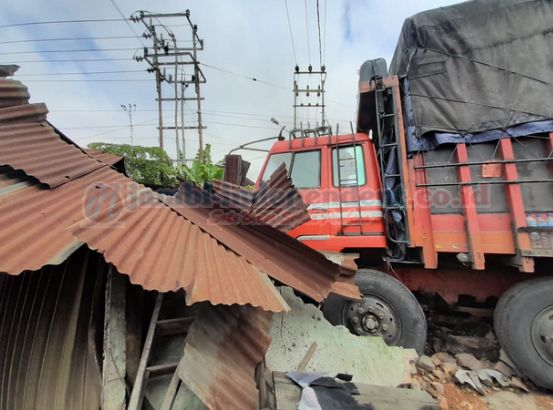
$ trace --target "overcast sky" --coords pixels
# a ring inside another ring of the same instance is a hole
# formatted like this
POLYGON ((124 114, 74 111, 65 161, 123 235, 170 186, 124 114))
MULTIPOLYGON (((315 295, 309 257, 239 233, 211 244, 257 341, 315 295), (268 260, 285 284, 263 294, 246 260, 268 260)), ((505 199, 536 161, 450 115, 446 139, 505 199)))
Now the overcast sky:
MULTIPOLYGON (((205 141, 212 144, 214 159, 219 161, 232 148, 251 140, 278 134, 279 128, 269 121, 272 116, 291 129, 293 110, 293 69, 296 63, 304 69, 311 63, 315 69, 320 68, 316 0, 287 0, 295 54, 293 50, 284 0, 197 0, 156 2, 137 0, 115 0, 125 17, 140 9, 156 12, 179 12, 188 8, 206 47, 199 55, 200 62, 216 68, 202 67, 208 82, 202 86, 204 116, 207 127, 205 141)), ((50 111, 49 120, 82 147, 94 141, 130 143, 129 120, 120 104, 136 104, 134 137, 135 145, 158 145, 154 75, 146 72, 147 63, 132 61, 132 55, 143 46, 125 21, 108 22, 32 25, 0 28, 0 63, 18 63, 21 67, 16 76, 28 86, 32 102, 46 102, 50 111), (23 40, 74 38, 75 40, 23 42, 23 40), (82 74, 98 71, 125 71, 124 73, 82 74), (96 49, 101 51, 75 52, 85 49, 96 49), (126 37, 102 40, 98 37, 126 37), (72 61, 51 62, 60 59, 72 61), (60 75, 54 73, 78 73, 60 75)), ((366 0, 319 0, 322 46, 327 73, 327 118, 334 127, 339 122, 343 131, 355 119, 358 69, 365 60, 382 57, 390 61, 404 19, 420 11, 455 3, 447 0, 405 0, 389 2, 366 0)), ((0 15, 0 26, 42 21, 121 18, 111 0, 82 1, 74 0, 20 0, 6 3, 0 15)), ((241 153, 252 162, 250 177, 254 178, 265 156, 261 151, 241 153)), ((185 20, 170 20, 177 38, 185 41, 190 39, 190 33, 184 26, 185 20)), ((192 157, 198 147, 196 135, 190 131, 187 135, 187 157, 192 157)), ((166 131, 165 144, 170 156, 175 156, 174 132, 166 131)), ((195 119, 192 104, 187 102, 185 120, 192 124, 195 119)), ((171 105, 166 105, 164 118, 171 122, 174 115, 171 105)), ((303 114, 303 121, 315 122, 319 117, 314 109, 310 116, 303 114)), ((145 31, 141 24, 131 23, 138 35, 145 31)), ((268 149, 270 142, 258 146, 268 149)))

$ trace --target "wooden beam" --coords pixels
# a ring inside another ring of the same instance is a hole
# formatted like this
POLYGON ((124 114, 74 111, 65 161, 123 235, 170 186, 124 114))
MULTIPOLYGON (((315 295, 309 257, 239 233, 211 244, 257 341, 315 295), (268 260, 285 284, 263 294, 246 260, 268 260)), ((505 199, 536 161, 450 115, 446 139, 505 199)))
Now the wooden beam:
POLYGON ((126 404, 126 387, 125 382, 126 364, 126 288, 127 284, 126 279, 111 266, 108 270, 105 297, 104 340, 104 352, 102 381, 103 385, 102 390, 102 409, 117 410, 124 409, 126 404))
MULTIPOLYGON (((463 204, 463 209, 465 217, 465 222, 467 234, 467 240, 469 245, 472 268, 478 270, 485 270, 485 257, 482 248, 481 236, 475 199, 472 185, 463 185, 459 187, 463 204)), ((471 172, 469 166, 465 165, 461 165, 458 169, 458 175, 460 183, 468 183, 472 182, 471 172)), ((468 162, 468 156, 467 149, 465 144, 458 144, 456 150, 457 162, 464 163, 468 162)))
MULTIPOLYGON (((526 217, 522 194, 520 184, 516 183, 505 184, 507 199, 511 216, 512 222, 513 233, 517 250, 517 261, 520 271, 529 273, 534 272, 534 262, 533 258, 520 255, 532 250, 530 238, 528 232, 520 232, 519 228, 527 227, 526 217)), ((515 157, 510 138, 502 138, 499 143, 501 157, 505 160, 514 160, 515 157)), ((505 163, 504 166, 505 179, 508 181, 518 180, 518 171, 515 163, 505 163)))
POLYGON ((143 394, 144 387, 146 376, 146 370, 149 360, 160 311, 163 299, 163 293, 159 293, 157 297, 150 321, 150 323, 142 352, 141 358, 135 383, 133 387, 129 404, 128 410, 137 410, 142 408, 143 394))

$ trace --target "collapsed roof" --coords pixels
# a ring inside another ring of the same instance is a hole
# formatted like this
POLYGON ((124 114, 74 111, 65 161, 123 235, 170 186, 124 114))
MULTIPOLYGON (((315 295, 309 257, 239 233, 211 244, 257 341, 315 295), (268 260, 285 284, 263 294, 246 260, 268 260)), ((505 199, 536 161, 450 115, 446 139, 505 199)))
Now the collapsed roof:
POLYGON ((323 256, 266 224, 240 228, 226 225, 208 226, 209 212, 199 211, 183 203, 170 203, 162 196, 122 175, 105 162, 86 152, 46 121, 47 108, 42 104, 28 104, 29 95, 25 86, 18 81, 1 78, 0 83, 0 198, 0 223, 3 228, 0 234, 0 272, 16 275, 27 270, 37 270, 46 265, 60 264, 84 244, 100 253, 122 273, 127 274, 132 282, 150 290, 166 291, 185 290, 188 304, 203 301, 226 305, 249 305, 275 312, 289 309, 269 277, 296 289, 317 301, 324 300, 341 271, 340 267, 327 260, 323 256), (277 249, 278 259, 271 256, 270 249, 277 249))

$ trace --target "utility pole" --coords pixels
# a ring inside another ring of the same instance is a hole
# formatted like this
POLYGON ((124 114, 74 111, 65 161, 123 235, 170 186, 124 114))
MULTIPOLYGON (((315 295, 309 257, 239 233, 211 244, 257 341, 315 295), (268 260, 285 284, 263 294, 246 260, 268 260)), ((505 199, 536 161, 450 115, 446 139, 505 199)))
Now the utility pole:
POLYGON ((160 147, 164 148, 164 130, 170 130, 175 131, 175 144, 177 153, 176 162, 185 161, 186 144, 184 130, 196 130, 198 138, 200 158, 203 156, 203 130, 207 127, 203 126, 201 102, 205 99, 201 96, 201 84, 206 83, 206 79, 201 69, 198 59, 198 51, 202 51, 204 46, 203 40, 199 37, 197 25, 193 24, 190 18, 190 11, 186 9, 185 13, 152 13, 141 11, 134 13, 131 17, 132 22, 142 22, 146 28, 146 32, 142 35, 147 39, 152 39, 153 47, 144 47, 142 56, 134 56, 137 61, 145 60, 149 65, 148 72, 154 72, 156 76, 156 84, 159 120, 158 126, 160 147), (190 30, 192 47, 179 47, 179 41, 175 35, 163 21, 177 18, 185 18, 185 26, 190 30), (184 105, 185 101, 196 101, 196 124, 184 126, 184 105), (165 102, 174 102, 174 125, 164 125, 163 112, 165 102), (165 82, 171 86, 172 96, 162 97, 162 86, 165 82), (190 84, 194 84, 192 97, 185 97, 185 90, 190 84), (183 69, 188 66, 192 66, 192 73, 186 74, 183 69), (167 41, 163 36, 164 31, 168 37, 167 41), (180 105, 180 125, 179 122, 179 103, 180 105))
POLYGON ((307 71, 302 71, 296 64, 294 74, 294 82, 293 86, 294 100, 294 133, 299 131, 302 135, 315 134, 315 135, 331 133, 327 121, 325 111, 326 106, 325 101, 325 84, 327 72, 325 65, 321 66, 320 70, 313 70, 313 66, 309 65, 307 71), (321 119, 320 126, 318 120, 313 129, 309 122, 305 129, 301 121, 298 129, 298 119, 300 111, 304 113, 314 109, 320 110, 321 119), (315 77, 318 81, 315 87, 311 86, 311 79, 315 77), (307 101, 303 102, 302 97, 306 97, 307 101), (307 81, 302 80, 307 76, 307 81), (316 102, 312 102, 314 96, 316 102))
POLYGON ((128 113, 130 124, 130 136, 131 146, 135 145, 134 144, 133 137, 133 112, 136 111, 136 104, 132 104, 130 102, 127 106, 122 104, 120 105, 123 110, 124 111, 128 113))

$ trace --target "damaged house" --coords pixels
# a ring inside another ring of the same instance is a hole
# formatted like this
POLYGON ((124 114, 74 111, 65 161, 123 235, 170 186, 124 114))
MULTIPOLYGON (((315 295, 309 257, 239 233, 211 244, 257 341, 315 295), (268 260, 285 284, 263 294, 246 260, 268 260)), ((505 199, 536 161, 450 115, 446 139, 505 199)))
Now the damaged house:
MULTIPOLYGON (((162 196, 136 183, 119 171, 118 159, 83 150, 48 122, 45 104, 30 104, 27 88, 18 81, 2 77, 0 81, 0 270, 0 408, 36 408, 47 402, 51 408, 160 408, 170 408, 179 400, 211 408, 227 408, 231 400, 235 408, 255 408, 259 403, 254 371, 268 349, 271 314, 290 310, 275 284, 290 286, 310 301, 321 302, 332 291, 355 297, 357 289, 345 280, 336 285, 344 269, 275 228, 261 223, 253 225, 214 224, 209 217, 222 198, 184 186, 174 198, 162 196), (202 197, 199 207, 189 198, 202 197), (157 346, 163 338, 167 352, 157 346)), ((291 183, 276 175, 278 186, 291 183)), ((252 204, 248 212, 259 212, 252 204)), ((301 222, 305 216, 291 216, 301 222)))

